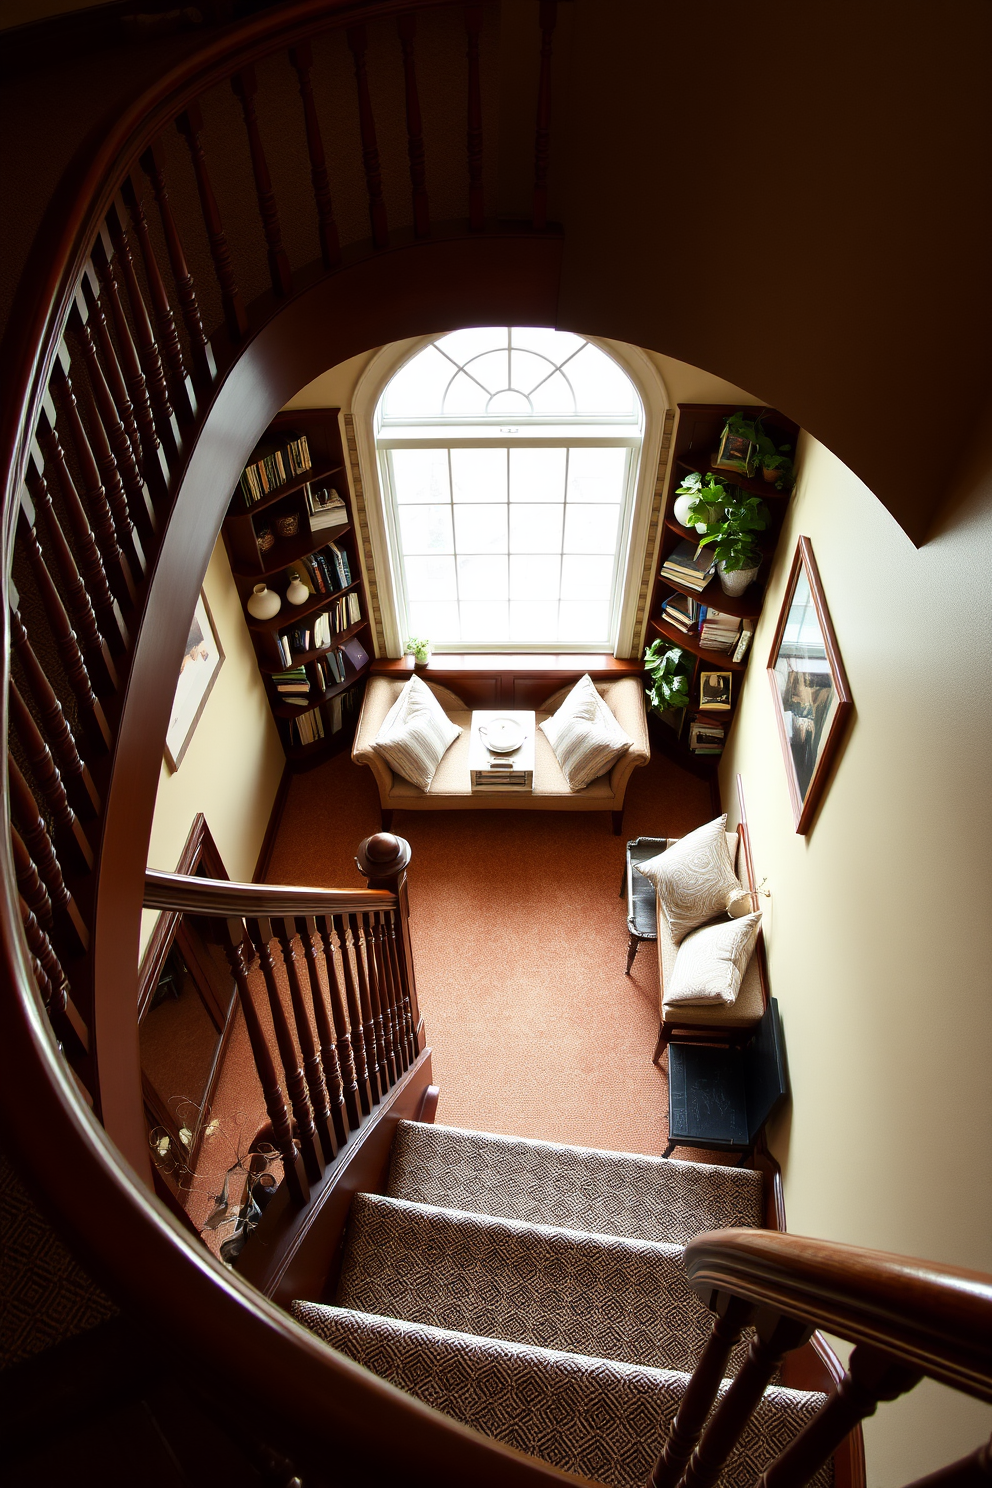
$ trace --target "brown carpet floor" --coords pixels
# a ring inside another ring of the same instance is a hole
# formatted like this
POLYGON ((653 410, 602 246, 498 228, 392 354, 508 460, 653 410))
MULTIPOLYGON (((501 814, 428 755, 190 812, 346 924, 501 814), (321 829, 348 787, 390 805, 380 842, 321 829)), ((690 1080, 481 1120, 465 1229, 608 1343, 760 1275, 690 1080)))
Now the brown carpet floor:
MULTIPOLYGON (((714 816, 709 786, 661 756, 631 777, 622 837, 612 836, 609 814, 508 811, 397 812, 393 826, 413 847, 409 878, 416 977, 440 1098, 437 1119, 446 1124, 649 1155, 662 1153, 667 1139, 667 1082, 651 1062, 658 1026, 658 972, 654 945, 641 946, 630 978, 625 976, 626 909, 619 895, 626 841, 639 835, 680 836, 714 816)), ((361 885, 353 856, 360 840, 379 829, 378 799, 372 776, 343 755, 292 781, 266 878, 269 882, 344 887, 361 885)))

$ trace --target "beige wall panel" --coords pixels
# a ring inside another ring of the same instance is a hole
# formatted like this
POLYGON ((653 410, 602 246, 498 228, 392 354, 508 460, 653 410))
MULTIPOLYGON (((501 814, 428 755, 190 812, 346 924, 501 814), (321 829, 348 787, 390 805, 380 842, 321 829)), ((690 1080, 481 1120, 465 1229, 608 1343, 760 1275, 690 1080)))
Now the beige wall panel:
MULTIPOLYGON (((222 541, 218 539, 203 583, 225 658, 178 772, 172 772, 163 759, 149 849, 148 865, 166 871, 174 871, 196 813, 203 813, 231 879, 250 882, 286 761, 256 664, 254 651, 222 541)), ((141 946, 143 951, 158 916, 154 912, 143 914, 141 946)))
MULTIPOLYGON (((822 445, 803 435, 797 492, 786 524, 737 718, 721 768, 722 799, 735 802, 735 773, 741 773, 758 877, 768 876, 766 931, 771 986, 783 1009, 793 1107, 771 1136, 784 1170, 789 1230, 992 1271, 992 990, 988 949, 992 891, 992 817, 989 792, 992 532, 992 471, 977 481, 953 525, 918 551, 860 480, 822 445), (855 702, 854 722, 809 835, 796 836, 765 665, 799 534, 810 537, 855 702)), ((883 1407, 867 1429, 871 1488, 903 1482, 974 1446, 992 1427, 992 1412, 933 1385, 902 1407, 883 1407)))

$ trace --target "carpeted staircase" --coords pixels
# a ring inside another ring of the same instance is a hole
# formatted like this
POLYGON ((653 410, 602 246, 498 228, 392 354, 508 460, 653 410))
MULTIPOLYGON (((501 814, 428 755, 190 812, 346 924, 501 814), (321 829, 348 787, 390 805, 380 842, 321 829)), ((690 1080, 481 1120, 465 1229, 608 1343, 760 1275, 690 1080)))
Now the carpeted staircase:
MULTIPOLYGON (((386 1195, 360 1194, 353 1201, 334 1306, 297 1301, 294 1313, 324 1340, 376 1374, 479 1431, 563 1469, 622 1488, 634 1488, 647 1480, 711 1325, 711 1316, 686 1286, 681 1249, 693 1235, 712 1228, 761 1225, 761 1176, 752 1170, 632 1156, 406 1122, 397 1129, 386 1195)), ((766 1395, 720 1480, 726 1488, 749 1488, 775 1455, 817 1410, 823 1397, 773 1386, 766 1395)), ((744 1356, 746 1339, 731 1358, 732 1374, 744 1356)), ((831 1479, 826 1471, 813 1481, 824 1488, 831 1479)))

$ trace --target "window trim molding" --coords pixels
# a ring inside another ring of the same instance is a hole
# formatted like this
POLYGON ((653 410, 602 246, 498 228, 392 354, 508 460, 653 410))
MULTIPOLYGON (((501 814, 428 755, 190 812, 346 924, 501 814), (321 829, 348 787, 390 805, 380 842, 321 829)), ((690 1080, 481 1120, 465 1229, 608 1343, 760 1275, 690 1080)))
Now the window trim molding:
MULTIPOLYGON (((622 558, 622 586, 615 657, 628 658, 634 643, 638 603, 645 564, 669 397, 661 372, 644 350, 626 343, 576 332, 614 358, 635 384, 645 413, 639 470, 633 497, 626 551, 622 558)), ((352 403, 357 456, 365 497, 365 504, 387 657, 402 657, 406 638, 399 631, 392 557, 373 424, 375 411, 386 384, 399 368, 421 349, 449 332, 441 331, 392 343, 380 349, 370 360, 356 383, 352 403)))

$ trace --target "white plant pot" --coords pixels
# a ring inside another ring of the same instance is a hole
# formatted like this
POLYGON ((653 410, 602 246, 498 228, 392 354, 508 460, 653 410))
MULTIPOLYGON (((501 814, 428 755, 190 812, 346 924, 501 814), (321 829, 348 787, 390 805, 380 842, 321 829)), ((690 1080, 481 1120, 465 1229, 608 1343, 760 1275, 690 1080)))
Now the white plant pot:
POLYGON ((760 568, 760 564, 748 569, 725 571, 722 561, 717 564, 719 580, 724 593, 732 597, 739 597, 743 595, 749 586, 756 578, 760 568))
POLYGON ((689 511, 695 497, 684 495, 676 498, 673 507, 673 514, 676 522, 688 529, 691 525, 689 521, 689 511))
POLYGON ((254 587, 253 592, 247 603, 247 610, 255 619, 264 620, 273 618, 280 610, 282 606, 282 601, 280 596, 262 583, 254 587))
POLYGON ((295 573, 287 589, 286 597, 289 603, 295 606, 303 605, 310 597, 310 592, 300 579, 295 573))

